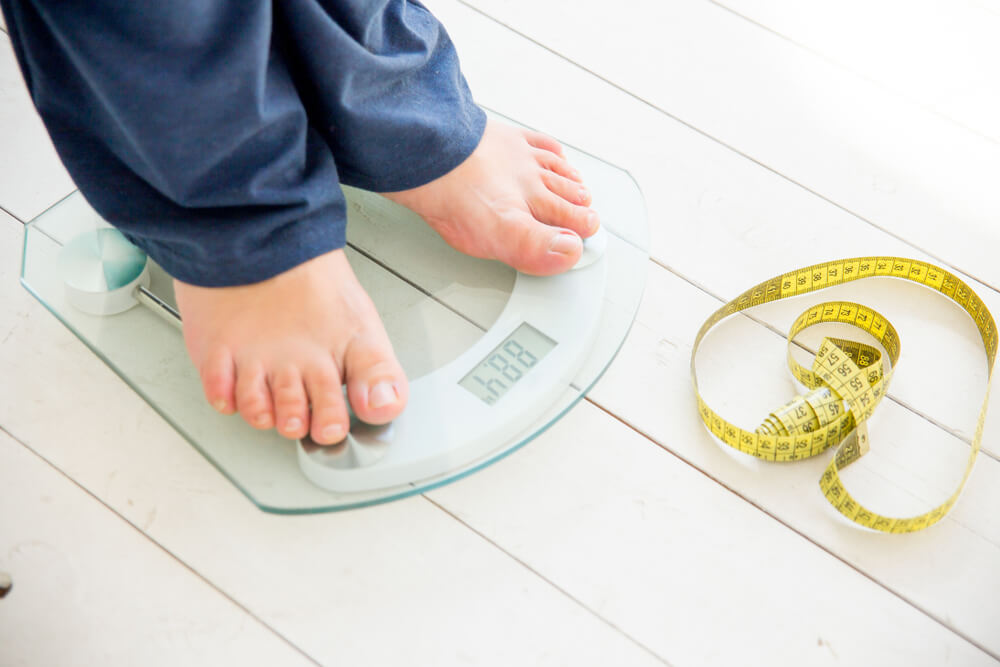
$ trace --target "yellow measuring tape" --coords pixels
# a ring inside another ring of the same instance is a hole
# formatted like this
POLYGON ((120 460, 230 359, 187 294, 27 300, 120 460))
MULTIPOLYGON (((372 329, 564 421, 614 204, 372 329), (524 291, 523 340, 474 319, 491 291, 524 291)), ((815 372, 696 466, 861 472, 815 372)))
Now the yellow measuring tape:
POLYGON ((834 445, 839 445, 819 483, 824 497, 847 518, 871 529, 893 533, 915 532, 938 522, 954 505, 971 472, 980 448, 997 345, 997 328, 993 317, 979 296, 961 279, 944 269, 922 261, 895 257, 863 257, 832 261, 799 269, 765 280, 718 309, 702 326, 694 342, 691 360, 691 374, 702 420, 714 435, 737 450, 768 461, 794 461, 814 456, 834 445), (699 345, 709 330, 728 316, 762 304, 871 277, 894 277, 912 281, 938 291, 960 305, 972 318, 982 338, 988 361, 987 384, 964 475, 955 492, 942 504, 921 515, 905 518, 886 517, 865 508, 846 491, 838 471, 864 455, 869 449, 866 421, 885 394, 900 354, 899 335, 886 318, 864 305, 843 301, 826 302, 811 307, 796 319, 788 336, 788 363, 793 376, 812 391, 796 398, 769 415, 755 432, 746 431, 728 422, 709 407, 698 391, 695 361, 699 345), (857 342, 834 338, 824 338, 810 370, 803 367, 792 358, 791 347, 796 336, 804 329, 828 321, 856 326, 872 335, 885 350, 888 361, 877 348, 857 342))

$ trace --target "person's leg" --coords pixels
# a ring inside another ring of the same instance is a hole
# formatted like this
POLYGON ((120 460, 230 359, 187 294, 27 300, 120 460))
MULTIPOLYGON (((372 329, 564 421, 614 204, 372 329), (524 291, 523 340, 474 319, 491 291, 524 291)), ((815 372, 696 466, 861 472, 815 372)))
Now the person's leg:
POLYGON ((594 234, 599 223, 579 174, 566 161, 557 142, 545 136, 486 121, 485 114, 475 105, 460 69, 457 54, 444 28, 424 7, 411 0, 284 0, 275 9, 287 42, 296 82, 314 124, 332 148, 342 182, 380 193, 416 211, 455 248, 473 256, 497 259, 528 273, 549 274, 567 270, 578 258, 582 249, 580 238, 594 234))
POLYGON ((395 418, 407 400, 407 384, 372 304, 355 279, 343 253, 345 207, 330 149, 310 126, 282 53, 273 46, 271 2, 174 1, 167 3, 116 1, 2 0, 7 22, 31 95, 67 168, 91 204, 174 276, 188 350, 203 379, 207 397, 221 412, 239 411, 251 424, 297 438, 310 432, 318 443, 339 441, 349 425, 340 385, 346 379, 352 407, 363 420, 379 423, 395 418))

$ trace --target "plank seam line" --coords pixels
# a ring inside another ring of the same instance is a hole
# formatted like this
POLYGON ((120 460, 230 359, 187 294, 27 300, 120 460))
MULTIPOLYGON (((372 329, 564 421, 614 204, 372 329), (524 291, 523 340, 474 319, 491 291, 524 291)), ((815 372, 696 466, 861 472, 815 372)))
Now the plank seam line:
POLYGON ((862 72, 835 60, 831 57, 800 42, 734 9, 723 4, 717 0, 706 0, 711 4, 756 27, 778 38, 842 71, 866 81, 884 92, 915 106, 925 112, 994 144, 1000 144, 997 139, 946 114, 899 91, 894 89, 862 72))
POLYGON ((983 4, 982 0, 968 0, 969 4, 971 4, 987 12, 995 15, 1000 16, 1000 9, 994 8, 987 4, 983 4))
POLYGON ((669 447, 659 442, 651 435, 612 412, 603 406, 588 399, 593 405, 638 434, 666 453, 672 455, 684 463, 775 521, 854 571, 955 635, 961 638, 995 660, 1000 661, 1000 655, 995 654, 962 631, 949 626, 946 621, 883 583, 856 565, 850 562, 794 526, 779 517, 757 502, 739 492, 669 447))
POLYGON ((10 216, 14 220, 18 222, 23 226, 25 222, 17 216, 9 209, 1 204, 0 205, 0 211, 10 216))
POLYGON ((263 620, 257 615, 168 549, 161 543, 145 532, 110 505, 70 476, 58 466, 41 454, 0 424, 0 431, 30 452, 38 459, 88 496, 104 507, 142 537, 154 545, 170 558, 223 597, 292 649, 317 666, 322 664, 314 659, 284 635, 263 620))
POLYGON ((367 259, 411 287, 476 328, 485 333, 489 327, 485 327, 443 300, 422 286, 407 278, 400 272, 387 264, 381 259, 358 246, 348 241, 346 245, 363 257, 367 259))
POLYGON ((823 194, 811 188, 718 138, 675 115, 664 108, 578 63, 552 48, 483 11, 466 0, 455 1, 497 25, 501 26, 529 42, 552 54, 561 60, 582 71, 644 105, 660 113, 724 148, 772 173, 782 179, 813 195, 887 235, 932 258, 943 266, 947 267, 978 282, 988 289, 1000 294, 1000 287, 996 287, 934 254, 890 231, 823 194))
POLYGON ((552 581, 526 562, 476 528, 453 512, 441 503, 431 498, 424 492, 421 496, 433 505, 470 531, 533 574, 552 588, 560 593, 601 622, 614 630, 657 660, 669 667, 673 667, 673 664, 608 619, 599 614, 578 598, 552 581))
MULTIPOLYGON (((2 209, 18 221, 25 225, 33 221, 63 203, 79 191, 75 186, 71 191, 66 194, 61 196, 54 202, 44 207, 41 211, 31 218, 27 220, 21 218, 9 210, 0 205, 0 209, 2 209)), ((45 234, 54 241, 59 242, 49 235, 45 234)))

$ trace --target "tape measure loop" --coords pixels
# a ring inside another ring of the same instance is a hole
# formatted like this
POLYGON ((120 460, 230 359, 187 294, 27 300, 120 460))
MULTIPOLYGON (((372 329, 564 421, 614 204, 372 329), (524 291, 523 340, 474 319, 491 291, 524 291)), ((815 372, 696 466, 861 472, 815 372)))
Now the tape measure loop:
POLYGON ((899 533, 919 531, 942 519, 956 502, 974 466, 981 442, 998 342, 996 323, 984 303, 964 281, 942 268, 917 260, 895 257, 862 257, 832 261, 792 271, 762 282, 716 310, 701 327, 694 342, 691 360, 691 375, 702 420, 713 435, 739 451, 768 461, 792 461, 812 457, 836 445, 836 452, 819 480, 821 492, 836 510, 855 523, 877 531, 899 533), (838 472, 863 456, 870 448, 866 422, 886 393, 900 355, 900 337, 888 318, 862 304, 845 301, 824 302, 811 307, 796 318, 788 336, 787 364, 793 376, 809 389, 768 415, 753 434, 732 424, 713 411, 699 394, 695 362, 699 345, 709 330, 728 316, 758 305, 877 275, 898 278, 920 283, 956 301, 971 316, 981 335, 988 362, 988 381, 964 475, 954 493, 943 503, 923 514, 905 518, 889 518, 867 509, 848 493, 838 472), (869 333, 885 352, 860 341, 830 337, 824 338, 809 370, 797 363, 791 352, 795 337, 807 327, 830 322, 848 324, 869 333))

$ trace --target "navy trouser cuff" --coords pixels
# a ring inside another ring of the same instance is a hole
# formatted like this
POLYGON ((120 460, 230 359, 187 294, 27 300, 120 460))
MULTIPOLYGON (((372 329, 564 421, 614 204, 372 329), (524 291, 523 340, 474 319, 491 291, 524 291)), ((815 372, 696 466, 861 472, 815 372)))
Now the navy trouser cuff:
MULTIPOLYGON (((396 192, 421 186, 449 173, 467 159, 481 142, 487 120, 486 114, 477 106, 470 104, 468 108, 461 111, 458 117, 449 117, 447 127, 442 127, 436 136, 429 137, 419 146, 409 146, 407 154, 399 160, 398 164, 373 177, 352 172, 348 166, 339 166, 339 173, 342 183, 374 192, 396 192)), ((425 129, 434 125, 429 118, 425 129)))
POLYGON ((321 211, 269 231, 265 236, 257 237, 243 229, 239 234, 219 233, 211 242, 202 236, 191 242, 180 240, 159 241, 126 234, 171 276, 185 283, 205 287, 224 287, 251 284, 266 280, 326 253, 345 247, 345 223, 329 211, 321 211))

